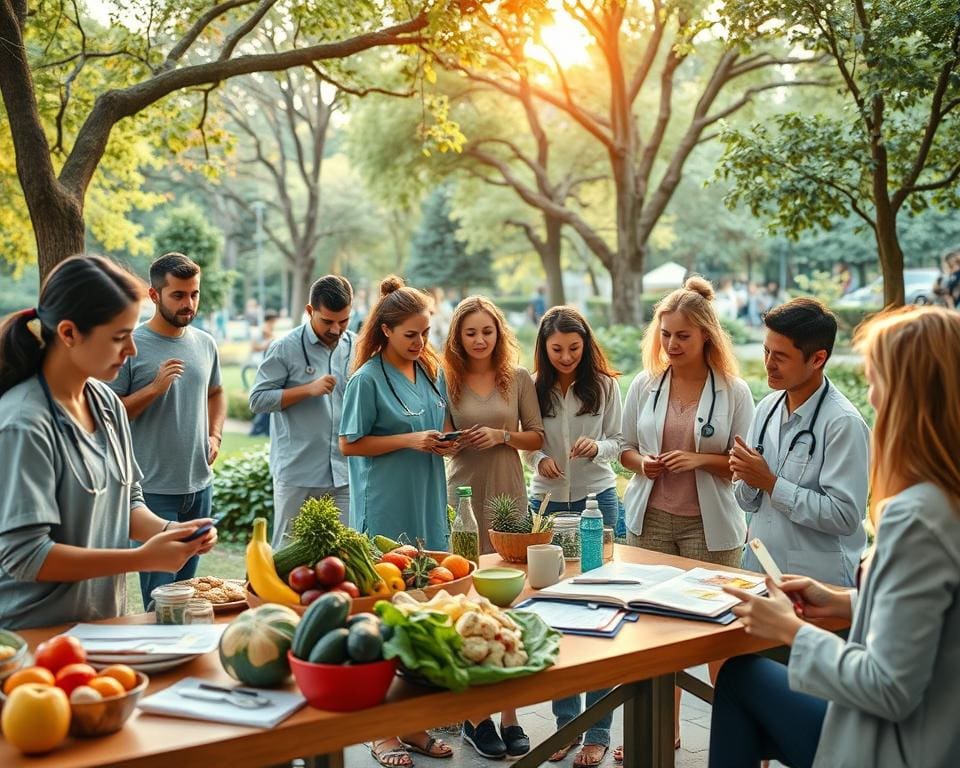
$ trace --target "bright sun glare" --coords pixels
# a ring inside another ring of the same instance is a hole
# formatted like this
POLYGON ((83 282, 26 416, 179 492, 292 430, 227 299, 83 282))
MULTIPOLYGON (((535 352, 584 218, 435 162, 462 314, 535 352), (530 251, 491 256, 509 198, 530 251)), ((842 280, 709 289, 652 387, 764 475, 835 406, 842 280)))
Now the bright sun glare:
POLYGON ((564 68, 589 62, 588 47, 592 39, 587 31, 581 24, 564 12, 556 11, 552 24, 540 28, 540 43, 531 41, 525 46, 525 52, 529 56, 545 63, 552 64, 551 52, 564 68))

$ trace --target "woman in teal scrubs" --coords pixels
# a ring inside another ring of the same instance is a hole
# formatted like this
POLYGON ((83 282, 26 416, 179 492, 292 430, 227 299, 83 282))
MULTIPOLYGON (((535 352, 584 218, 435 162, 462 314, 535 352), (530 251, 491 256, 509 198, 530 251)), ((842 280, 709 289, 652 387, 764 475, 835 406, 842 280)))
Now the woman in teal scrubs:
MULTIPOLYGON (((420 291, 405 286, 400 278, 391 276, 381 281, 379 302, 366 319, 357 344, 355 371, 345 388, 340 431, 340 449, 348 459, 351 527, 396 539, 403 532, 412 540, 421 537, 428 549, 447 549, 446 486, 443 455, 454 452, 453 441, 441 441, 442 430, 449 427, 446 389, 436 352, 428 344, 431 318, 429 297, 420 291)), ((451 757, 450 746, 424 732, 373 742, 371 754, 381 765, 402 768, 413 765, 407 750, 435 757, 451 757)))
POLYGON ((350 520, 352 527, 395 539, 403 532, 412 540, 422 538, 427 549, 446 550, 448 537, 445 470, 442 456, 452 450, 451 443, 438 440, 448 425, 446 388, 437 355, 427 342, 430 323, 429 298, 419 291, 405 286, 399 278, 389 277, 381 283, 381 299, 368 318, 357 344, 355 372, 346 386, 340 430, 340 447, 348 460, 351 498, 350 520))

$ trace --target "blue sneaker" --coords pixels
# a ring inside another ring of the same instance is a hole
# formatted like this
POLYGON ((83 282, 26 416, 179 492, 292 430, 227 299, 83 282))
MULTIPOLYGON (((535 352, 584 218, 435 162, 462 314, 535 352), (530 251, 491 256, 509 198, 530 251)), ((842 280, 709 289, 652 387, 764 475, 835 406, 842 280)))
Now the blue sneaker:
POLYGON ((473 747, 479 755, 489 759, 503 759, 507 753, 507 747, 503 740, 500 736, 492 719, 487 718, 475 726, 469 721, 464 721, 462 735, 463 739, 473 747))

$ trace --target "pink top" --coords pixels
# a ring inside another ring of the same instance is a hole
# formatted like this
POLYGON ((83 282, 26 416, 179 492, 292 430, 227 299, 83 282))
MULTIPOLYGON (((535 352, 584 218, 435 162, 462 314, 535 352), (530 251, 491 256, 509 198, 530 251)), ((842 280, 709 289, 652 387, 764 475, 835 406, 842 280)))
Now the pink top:
MULTIPOLYGON (((655 508, 680 516, 697 516, 701 515, 696 481, 695 470, 677 473, 665 471, 654 482, 648 502, 648 508, 655 508)), ((695 452, 694 425, 699 400, 683 406, 672 400, 668 404, 661 442, 661 453, 677 450, 695 452)))

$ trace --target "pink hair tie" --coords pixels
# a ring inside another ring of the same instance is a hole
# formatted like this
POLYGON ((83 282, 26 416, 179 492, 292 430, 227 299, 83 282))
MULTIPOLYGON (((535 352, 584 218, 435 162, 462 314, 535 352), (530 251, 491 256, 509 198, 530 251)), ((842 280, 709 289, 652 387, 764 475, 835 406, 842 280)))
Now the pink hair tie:
POLYGON ((28 320, 30 320, 38 317, 38 311, 36 307, 33 307, 23 310, 22 315, 28 320))

